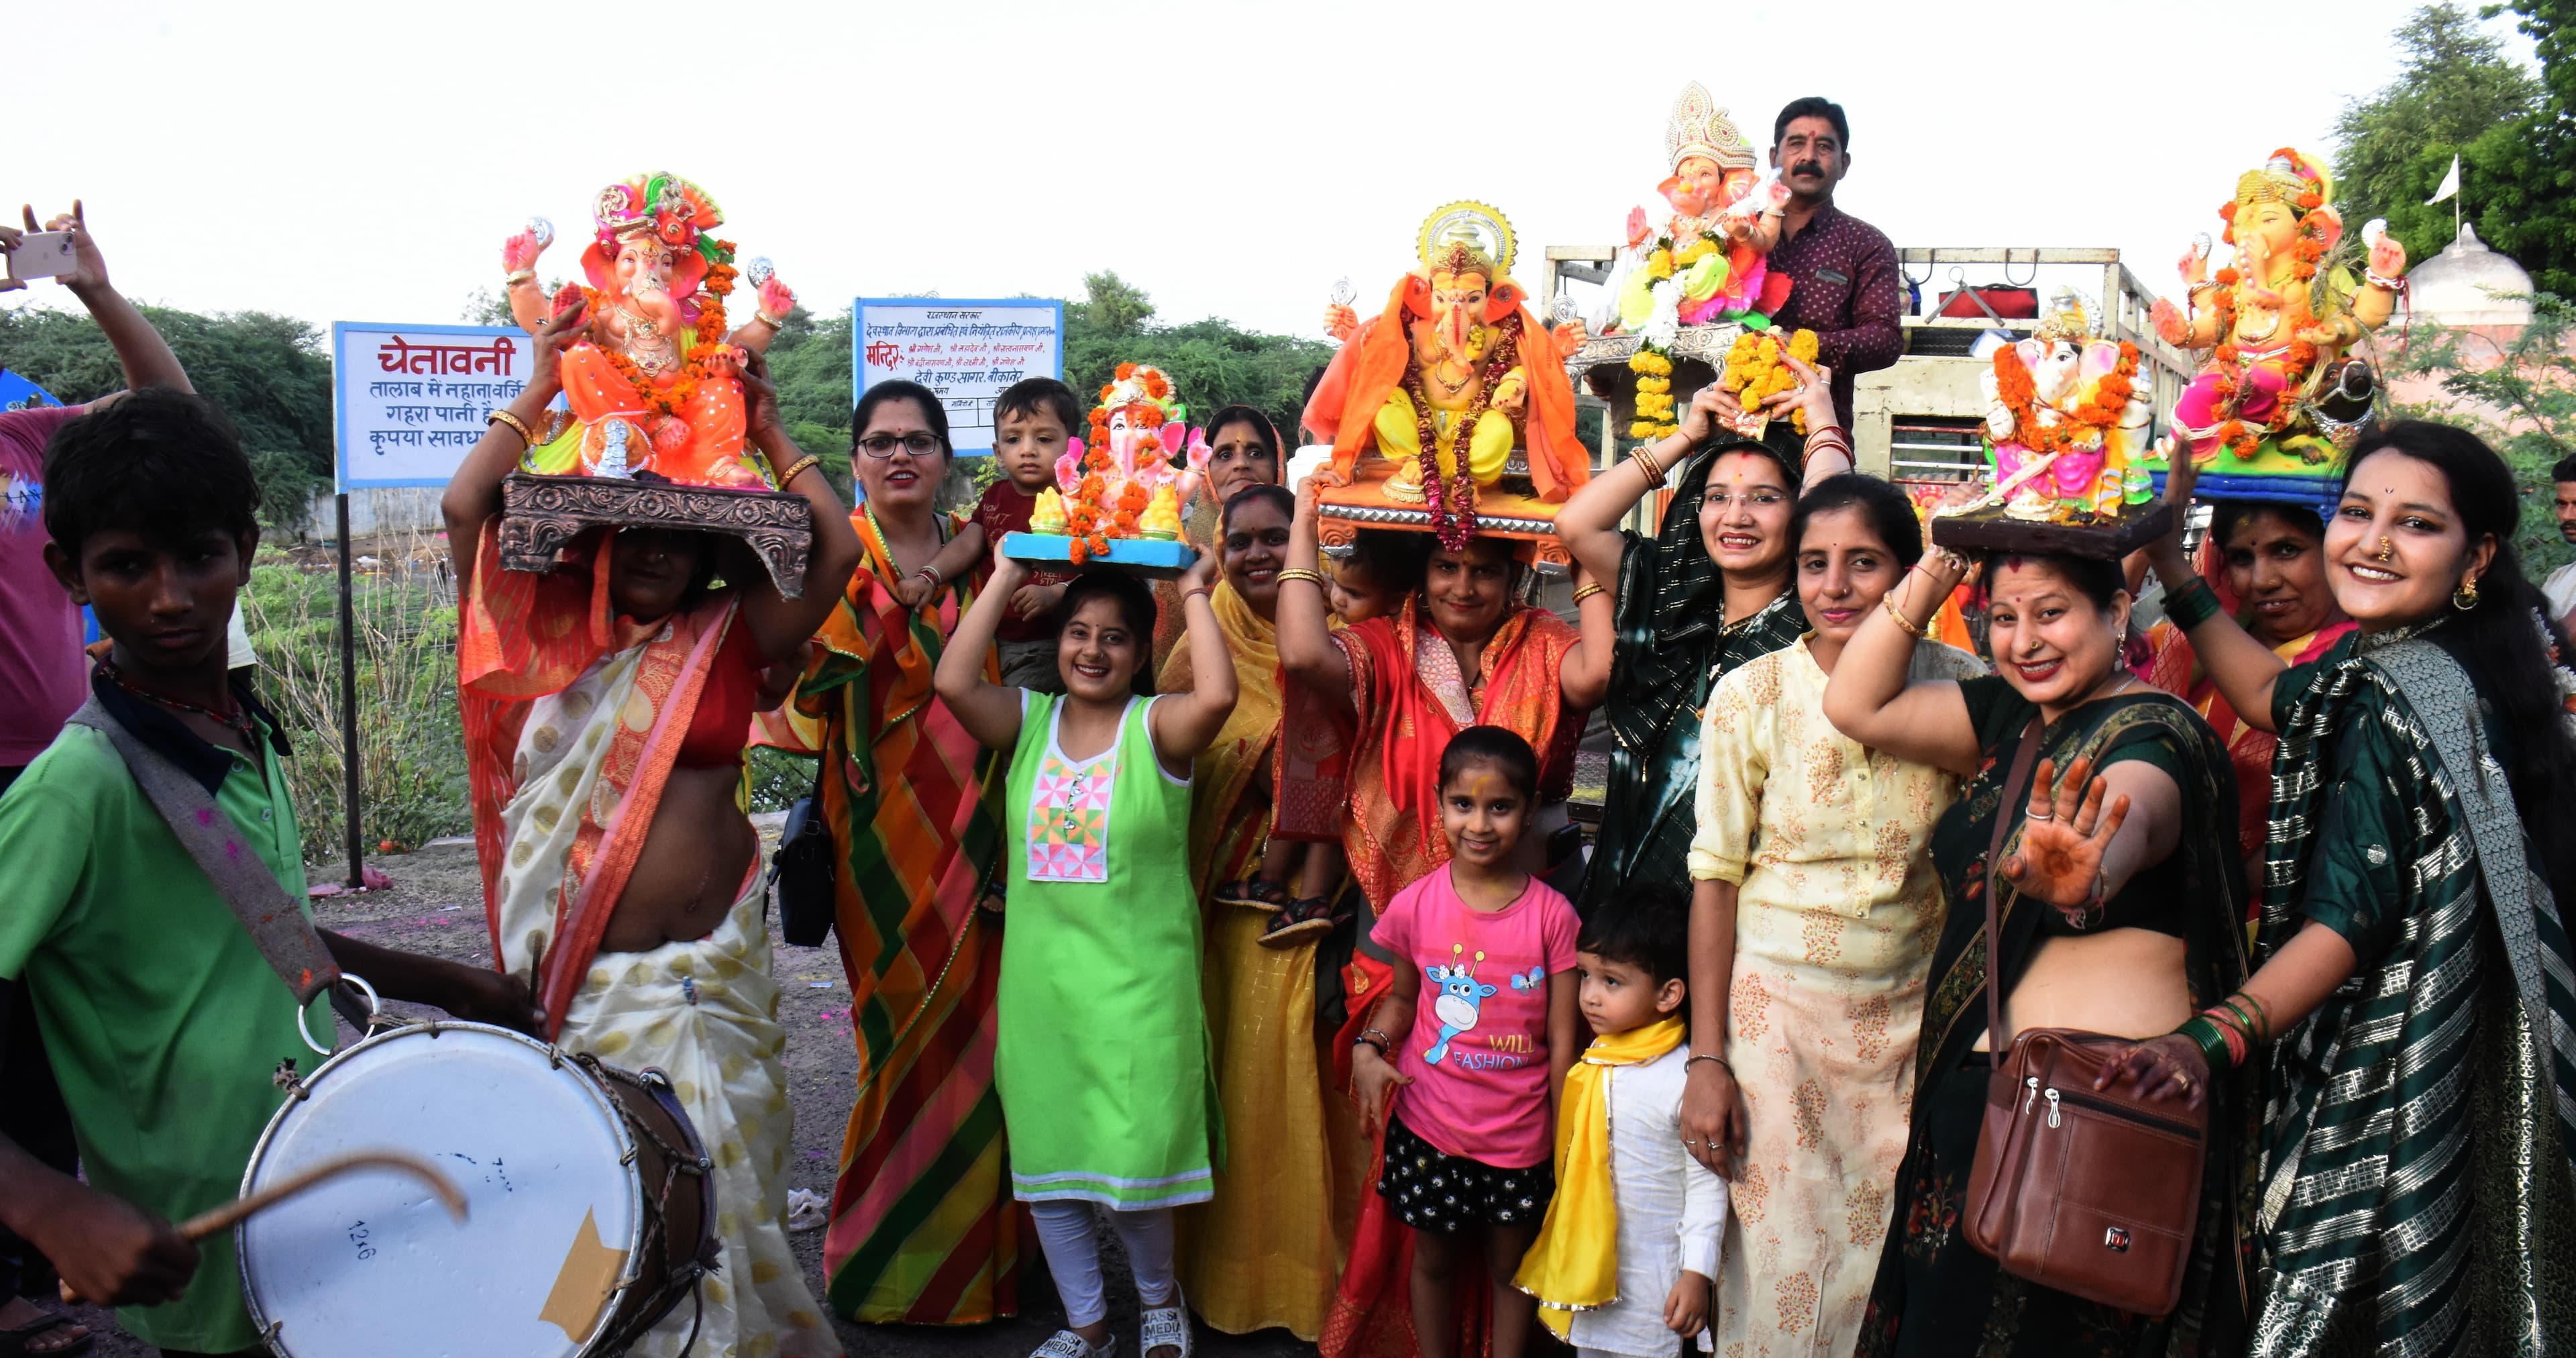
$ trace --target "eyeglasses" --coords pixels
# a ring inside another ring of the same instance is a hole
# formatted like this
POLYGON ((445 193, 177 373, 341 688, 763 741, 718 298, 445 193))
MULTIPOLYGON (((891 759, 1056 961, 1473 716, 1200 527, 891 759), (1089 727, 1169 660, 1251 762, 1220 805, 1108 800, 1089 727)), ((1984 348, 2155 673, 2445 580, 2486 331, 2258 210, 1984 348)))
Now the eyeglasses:
POLYGON ((1730 511, 1740 505, 1748 510, 1780 504, 1786 497, 1776 492, 1758 491, 1739 495, 1721 494, 1706 495, 1703 504, 1722 513, 1730 511))
POLYGON ((898 446, 917 457, 925 457, 942 450, 942 441, 935 435, 925 431, 918 431, 907 435, 877 434, 858 439, 857 446, 873 458, 889 458, 898 446))

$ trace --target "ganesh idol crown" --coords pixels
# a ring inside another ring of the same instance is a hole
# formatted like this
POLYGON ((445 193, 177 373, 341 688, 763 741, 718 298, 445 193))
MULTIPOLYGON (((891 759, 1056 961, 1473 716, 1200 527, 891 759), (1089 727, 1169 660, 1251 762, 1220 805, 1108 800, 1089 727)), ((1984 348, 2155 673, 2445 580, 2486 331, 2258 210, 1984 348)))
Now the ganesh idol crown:
POLYGON ((549 300, 536 281, 535 264, 555 235, 548 221, 537 217, 502 246, 512 318, 533 334, 551 317, 586 301, 585 335, 564 351, 561 364, 569 417, 557 417, 522 463, 530 473, 665 481, 682 485, 753 491, 775 489, 777 471, 745 447, 746 409, 738 374, 747 354, 764 354, 796 298, 762 258, 751 261, 747 273, 759 296, 753 320, 728 333, 726 303, 738 276, 734 245, 712 234, 725 220, 716 200, 698 185, 665 171, 622 179, 598 191, 593 206, 594 234, 579 259, 587 284, 568 283, 549 300))
POLYGON ((1501 211, 1463 200, 1434 210, 1415 234, 1416 268, 1396 280, 1380 313, 1363 319, 1342 298, 1327 309, 1326 328, 1342 344, 1308 403, 1301 422, 1333 444, 1332 471, 1340 485, 1322 495, 1323 532, 1332 547, 1338 518, 1345 541, 1353 523, 1432 532, 1453 549, 1478 533, 1530 540, 1550 538, 1554 508, 1589 476, 1589 459, 1575 432, 1573 394, 1564 364, 1568 351, 1582 342, 1580 326, 1552 334, 1530 314, 1524 289, 1509 276, 1517 241, 1501 211))

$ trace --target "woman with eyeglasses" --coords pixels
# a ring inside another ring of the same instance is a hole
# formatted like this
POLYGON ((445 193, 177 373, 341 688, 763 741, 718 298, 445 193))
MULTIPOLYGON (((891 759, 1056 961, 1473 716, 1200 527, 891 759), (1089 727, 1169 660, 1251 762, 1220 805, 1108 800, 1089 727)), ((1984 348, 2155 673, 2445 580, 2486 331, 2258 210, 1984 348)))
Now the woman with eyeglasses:
MULTIPOLYGON (((2187 582, 2167 603, 2220 692, 2245 720, 2279 736, 2261 918, 2261 970, 2167 1035, 2137 1045, 2121 1076, 2197 1098, 2213 1079, 2259 1080, 2266 1093, 2252 1250, 2255 1352, 2274 1354, 2539 1352, 2576 1337, 2576 1007, 2564 910, 2576 900, 2576 730, 2567 645, 2512 546, 2521 510, 2515 472, 2472 433, 2430 422, 2399 421, 2363 438, 2322 541, 2328 585, 2357 630, 2317 661, 2293 666, 2225 614, 2185 561, 2176 533, 2151 556, 2160 578, 2187 582)), ((2193 477, 2187 466, 2169 479, 2168 499, 2187 504, 2193 477)))
POLYGON ((1602 819, 1577 905, 1583 913, 1641 881, 1688 891, 1686 860, 1694 829, 1692 801, 1698 782, 1700 730, 1697 714, 1719 677, 1751 660, 1792 645, 1807 627, 1792 581, 1789 525, 1798 490, 1809 475, 1820 480, 1850 469, 1849 444, 1832 405, 1830 387, 1810 368, 1789 358, 1804 386, 1797 389, 1811 428, 1803 467, 1755 439, 1714 436, 1721 392, 1713 382, 1694 397, 1674 435, 1634 451, 1624 466, 1596 475, 1557 512, 1555 532, 1595 581, 1615 582, 1616 653, 1605 713, 1614 741, 1602 819), (1651 494, 1671 491, 1652 537, 1621 529, 1620 520, 1651 494))
POLYGON ((861 1066, 823 1253, 835 1308, 863 1323, 974 1324, 1013 1313, 1016 1213, 1005 1171, 994 1077, 994 1015, 1001 937, 974 909, 1001 842, 1002 753, 981 746, 932 690, 932 675, 978 584, 971 574, 911 608, 896 586, 931 565, 968 516, 940 513, 935 500, 953 459, 942 400, 914 382, 888 381, 869 387, 855 408, 853 468, 864 502, 850 517, 862 549, 859 567, 822 627, 796 697, 799 712, 821 721, 820 805, 834 844, 835 931, 850 984, 861 1066), (939 1198, 939 1211, 920 1207, 923 1193, 939 1198))

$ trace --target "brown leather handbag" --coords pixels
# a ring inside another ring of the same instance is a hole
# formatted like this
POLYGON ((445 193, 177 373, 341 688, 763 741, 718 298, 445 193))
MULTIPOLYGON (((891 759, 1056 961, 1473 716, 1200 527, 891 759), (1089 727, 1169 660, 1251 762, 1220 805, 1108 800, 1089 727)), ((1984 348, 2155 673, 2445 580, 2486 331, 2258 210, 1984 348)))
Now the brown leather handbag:
MULTIPOLYGON (((2132 1081, 2096 1091, 2096 1077, 2132 1040, 2072 1029, 2036 1029, 2016 1034, 1993 1066, 1962 1227, 1967 1240, 2014 1276, 2124 1311, 2161 1317, 2178 1305, 2200 1207, 2209 1107, 2139 1097, 2132 1081)), ((2007 781, 1988 857, 1985 927, 1988 957, 1989 1047, 1997 1047, 2003 1028, 1998 923, 1999 861, 2014 797, 2026 798, 2041 725, 2034 716, 2007 781)))

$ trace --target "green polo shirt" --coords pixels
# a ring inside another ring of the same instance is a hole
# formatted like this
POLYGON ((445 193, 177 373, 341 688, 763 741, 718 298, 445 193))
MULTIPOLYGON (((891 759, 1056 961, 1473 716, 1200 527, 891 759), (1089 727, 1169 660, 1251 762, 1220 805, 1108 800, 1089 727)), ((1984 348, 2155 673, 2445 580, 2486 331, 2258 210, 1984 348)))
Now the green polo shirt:
MULTIPOLYGON (((0 977, 25 986, 78 1135, 85 1176, 92 1186, 176 1222, 236 1197, 249 1157, 282 1096, 271 1078, 282 1059, 309 1073, 320 1061, 298 1037, 292 995, 142 793, 105 734, 69 724, 0 799, 0 855, 8 886, 0 892, 0 977)), ((184 1297, 163 1306, 120 1309, 119 1320, 131 1333, 160 1348, 226 1354, 258 1344, 242 1298, 232 1234, 200 1242, 201 1264, 184 1297)), ((230 758, 215 796, 220 808, 294 900, 305 900, 306 880, 281 756, 272 748, 258 761, 197 740, 180 728, 209 771, 214 753, 230 758)), ((332 1030, 327 1001, 317 998, 308 1022, 323 1041, 332 1030)))

